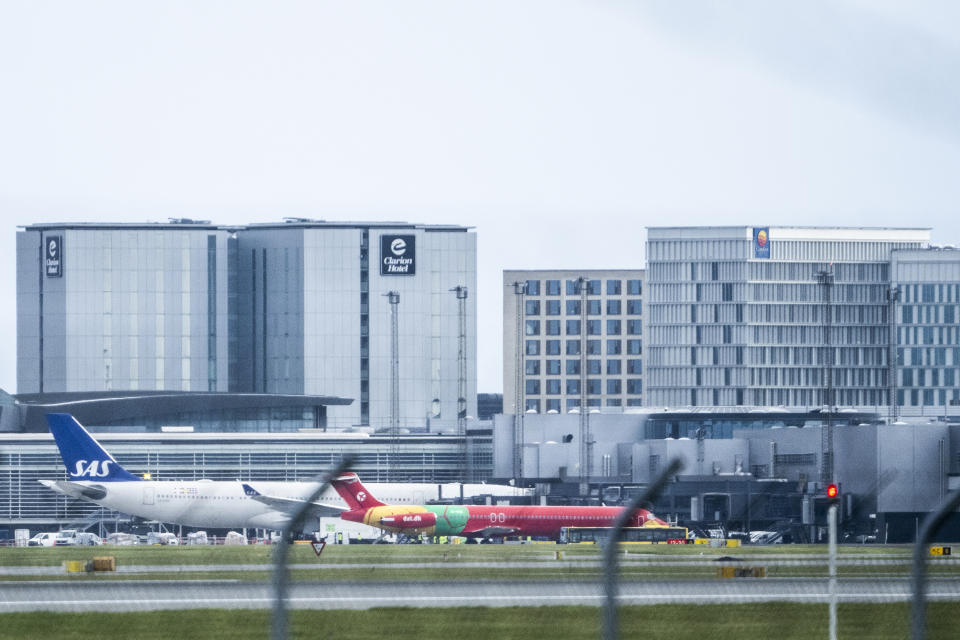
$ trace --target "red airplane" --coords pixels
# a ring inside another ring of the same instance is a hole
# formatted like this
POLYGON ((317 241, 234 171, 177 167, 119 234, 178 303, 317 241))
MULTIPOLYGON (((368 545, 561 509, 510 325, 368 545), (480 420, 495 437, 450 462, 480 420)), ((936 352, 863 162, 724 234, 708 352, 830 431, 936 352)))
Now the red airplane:
MULTIPOLYGON (((330 482, 350 509, 340 514, 341 519, 369 525, 388 532, 411 535, 462 536, 476 538, 514 536, 532 536, 558 539, 563 527, 610 527, 623 511, 624 507, 582 506, 510 506, 438 505, 387 505, 377 500, 363 485, 355 473, 347 473, 330 482)), ((626 526, 631 527, 668 527, 669 525, 644 509, 637 509, 626 526)))

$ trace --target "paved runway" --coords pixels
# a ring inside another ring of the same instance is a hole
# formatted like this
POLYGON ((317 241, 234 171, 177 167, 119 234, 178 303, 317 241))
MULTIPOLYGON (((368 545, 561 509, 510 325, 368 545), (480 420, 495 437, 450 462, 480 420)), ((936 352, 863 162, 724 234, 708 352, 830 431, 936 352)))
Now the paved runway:
MULTIPOLYGON (((66 581, 0 582, 0 613, 19 611, 134 611, 209 608, 269 608, 273 602, 271 587, 267 583, 227 580, 111 580, 80 578, 66 581)), ((366 609, 376 607, 418 607, 584 605, 601 606, 604 596, 600 584, 556 581, 505 582, 479 581, 391 582, 338 582, 294 583, 290 588, 289 607, 301 609, 366 609)), ((827 581, 819 578, 763 579, 693 580, 647 580, 620 583, 619 600, 620 604, 656 604, 667 603, 712 604, 779 601, 808 602, 826 602, 827 581)), ((840 602, 887 602, 908 600, 910 595, 910 580, 903 578, 839 579, 840 602)), ((960 579, 929 581, 927 591, 929 600, 960 600, 960 579)))

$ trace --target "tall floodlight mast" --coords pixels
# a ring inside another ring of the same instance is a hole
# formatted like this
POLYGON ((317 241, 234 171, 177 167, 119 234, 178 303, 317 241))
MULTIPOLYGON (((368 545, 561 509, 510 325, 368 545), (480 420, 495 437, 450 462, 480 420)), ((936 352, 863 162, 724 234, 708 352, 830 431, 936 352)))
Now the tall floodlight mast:
POLYGON ((821 482, 824 487, 835 482, 834 473, 834 457, 833 414, 835 410, 835 391, 833 387, 833 375, 834 353, 832 345, 832 301, 831 294, 834 283, 834 275, 831 263, 828 269, 819 271, 817 275, 818 285, 822 288, 823 312, 824 345, 822 363, 824 370, 824 388, 823 398, 826 417, 826 422, 821 431, 822 438, 821 449, 821 482))
POLYGON ((391 359, 390 363, 391 379, 391 397, 390 426, 391 440, 390 463, 391 470, 398 466, 399 452, 399 348, 398 325, 398 307, 400 299, 399 293, 395 291, 390 291, 385 294, 390 305, 391 317, 391 359))
POLYGON ((457 433, 460 444, 460 466, 463 482, 472 482, 472 470, 468 455, 466 431, 467 399, 466 380, 467 367, 466 360, 466 303, 468 295, 468 290, 466 286, 458 286, 450 290, 455 292, 458 303, 458 389, 457 412, 457 433))
POLYGON ((518 480, 522 475, 522 462, 524 435, 524 401, 523 348, 523 332, 524 297, 526 293, 526 282, 517 281, 513 283, 516 305, 516 335, 515 366, 514 433, 514 448, 513 477, 518 480))

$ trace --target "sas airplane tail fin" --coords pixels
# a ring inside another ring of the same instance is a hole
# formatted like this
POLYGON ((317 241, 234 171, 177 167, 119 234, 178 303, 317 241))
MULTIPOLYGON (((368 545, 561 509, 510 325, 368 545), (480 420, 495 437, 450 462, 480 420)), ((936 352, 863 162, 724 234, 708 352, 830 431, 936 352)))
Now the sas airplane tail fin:
POLYGON ((142 480, 121 467, 112 456, 102 448, 99 444, 71 414, 50 413, 46 416, 50 430, 55 440, 71 480, 76 481, 91 480, 101 482, 135 481, 142 480))
POLYGON ((331 484, 348 506, 351 511, 364 511, 372 507, 385 505, 374 497, 363 485, 356 474, 351 472, 339 476, 331 480, 331 484))

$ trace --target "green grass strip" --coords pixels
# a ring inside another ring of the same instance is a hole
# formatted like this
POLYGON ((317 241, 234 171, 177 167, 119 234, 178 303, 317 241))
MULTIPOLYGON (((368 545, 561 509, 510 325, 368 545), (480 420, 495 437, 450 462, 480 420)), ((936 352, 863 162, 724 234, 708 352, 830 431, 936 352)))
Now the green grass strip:
MULTIPOLYGON (((425 638, 454 637, 458 640, 501 640, 538 638, 595 640, 600 634, 602 609, 593 607, 465 608, 420 609, 385 608, 362 611, 291 611, 291 639, 359 639, 421 640, 425 638)), ((0 639, 35 640, 75 640, 104 637, 150 640, 173 639, 179 640, 210 639, 238 640, 270 638, 270 611, 236 610, 189 610, 181 611, 130 613, 17 613, 0 615, 0 639)), ((827 636, 827 605, 782 603, 731 605, 691 605, 626 606, 620 608, 620 638, 661 637, 673 640, 742 640, 746 638, 806 639, 827 636)), ((909 636, 909 603, 879 603, 839 605, 839 638, 901 639, 909 636)), ((929 603, 928 639, 955 638, 960 624, 960 608, 954 603, 929 603)))

